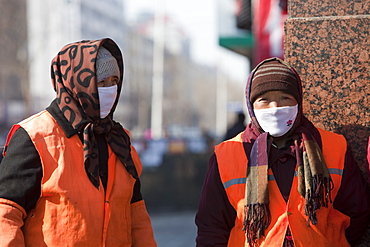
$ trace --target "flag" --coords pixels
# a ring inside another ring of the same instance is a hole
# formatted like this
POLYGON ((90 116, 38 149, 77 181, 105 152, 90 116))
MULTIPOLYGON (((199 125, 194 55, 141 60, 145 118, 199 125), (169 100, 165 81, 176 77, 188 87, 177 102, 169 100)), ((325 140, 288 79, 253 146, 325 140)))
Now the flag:
POLYGON ((287 0, 255 0, 253 3, 253 33, 255 40, 255 47, 253 59, 253 67, 265 59, 272 57, 278 57, 282 59, 284 58, 283 44, 284 28, 284 22, 287 17, 287 0))

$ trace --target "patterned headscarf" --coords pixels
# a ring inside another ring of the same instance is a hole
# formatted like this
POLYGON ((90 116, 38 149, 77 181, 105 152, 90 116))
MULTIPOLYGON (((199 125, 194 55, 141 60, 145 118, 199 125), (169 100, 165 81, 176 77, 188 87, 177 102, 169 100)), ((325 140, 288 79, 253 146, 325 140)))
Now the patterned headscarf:
POLYGON ((99 157, 98 146, 94 134, 104 134, 106 141, 118 158, 124 165, 129 173, 135 178, 139 177, 131 157, 130 150, 131 147, 130 138, 121 125, 113 120, 113 113, 117 105, 122 86, 123 70, 123 59, 119 48, 113 40, 107 38, 99 40, 85 40, 69 44, 63 47, 57 55, 52 61, 51 68, 51 78, 54 89, 56 92, 56 101, 60 110, 72 126, 83 137, 84 159, 84 164, 86 172, 90 180, 95 187, 99 188, 99 157), (100 119, 100 109, 99 98, 97 88, 96 65, 96 58, 100 47, 103 46, 108 49, 115 58, 120 69, 117 97, 110 114, 104 119, 100 119))
MULTIPOLYGON (((285 62, 278 58, 271 58, 263 61, 251 72, 247 82, 246 93, 246 103, 251 119, 251 124, 248 125, 242 136, 244 142, 249 142, 253 143, 250 153, 247 171, 243 229, 246 233, 246 237, 248 242, 251 246, 255 246, 257 241, 264 233, 271 221, 269 206, 268 179, 268 169, 269 165, 268 154, 272 144, 273 140, 271 136, 261 128, 255 116, 253 108, 253 102, 251 94, 255 100, 256 92, 250 93, 254 87, 261 91, 261 89, 253 85, 253 78, 260 68, 276 67, 277 62, 279 67, 285 67, 285 71, 291 71, 285 74, 288 81, 285 83, 292 87, 291 75, 295 76, 295 86, 292 94, 296 99, 298 103, 298 114, 292 128, 282 137, 291 137, 294 141, 298 171, 298 188, 296 188, 305 199, 305 213, 308 218, 308 224, 317 224, 316 212, 322 206, 327 207, 330 200, 330 190, 332 190, 332 181, 323 157, 320 146, 314 136, 319 136, 318 131, 308 119, 303 116, 302 109, 302 87, 300 78, 295 70, 285 62)), ((282 91, 286 91, 282 85, 278 85, 282 91)), ((257 83, 262 84, 263 80, 257 83)))

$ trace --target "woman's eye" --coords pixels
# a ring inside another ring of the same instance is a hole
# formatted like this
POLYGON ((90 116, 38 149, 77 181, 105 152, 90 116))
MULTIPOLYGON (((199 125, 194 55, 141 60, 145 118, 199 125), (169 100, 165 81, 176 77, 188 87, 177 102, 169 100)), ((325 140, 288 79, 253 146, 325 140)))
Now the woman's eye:
POLYGON ((292 100, 293 98, 288 96, 284 96, 283 99, 286 100, 292 100))

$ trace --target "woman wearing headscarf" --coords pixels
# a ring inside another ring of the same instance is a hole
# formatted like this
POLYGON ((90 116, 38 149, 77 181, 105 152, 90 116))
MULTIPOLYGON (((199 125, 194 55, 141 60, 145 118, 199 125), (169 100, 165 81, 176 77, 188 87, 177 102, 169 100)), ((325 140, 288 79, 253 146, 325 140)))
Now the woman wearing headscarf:
POLYGON ((300 78, 294 69, 278 58, 272 58, 263 61, 250 73, 246 89, 246 103, 251 119, 245 130, 235 137, 216 146, 214 154, 210 159, 195 221, 198 227, 197 247, 210 246, 265 246, 340 247, 354 245, 360 240, 369 223, 370 207, 368 186, 349 151, 344 137, 315 127, 302 113, 302 88, 300 78))
POLYGON ((132 145, 128 131, 112 118, 121 92, 123 77, 123 59, 119 48, 113 40, 109 39, 86 40, 69 44, 62 48, 51 63, 51 78, 56 97, 48 108, 14 125, 9 133, 4 151, 4 158, 0 167, 0 246, 156 246, 150 220, 140 190, 140 176, 142 169, 138 155, 132 145))

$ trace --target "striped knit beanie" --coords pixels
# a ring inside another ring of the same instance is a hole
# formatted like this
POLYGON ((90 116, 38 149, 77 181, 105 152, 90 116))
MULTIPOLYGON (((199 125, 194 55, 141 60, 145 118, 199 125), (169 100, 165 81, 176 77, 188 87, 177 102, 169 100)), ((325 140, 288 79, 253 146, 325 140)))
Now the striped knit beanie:
POLYGON ((100 47, 100 48, 97 55, 96 66, 96 70, 97 82, 99 82, 111 76, 117 76, 119 80, 120 78, 120 71, 118 66, 117 61, 107 49, 103 47, 100 47))
POLYGON ((299 103, 301 96, 300 96, 298 79, 294 72, 281 60, 276 58, 274 58, 265 60, 261 63, 255 68, 254 73, 251 84, 250 99, 252 105, 256 99, 261 95, 269 91, 283 91, 293 96, 299 103))

